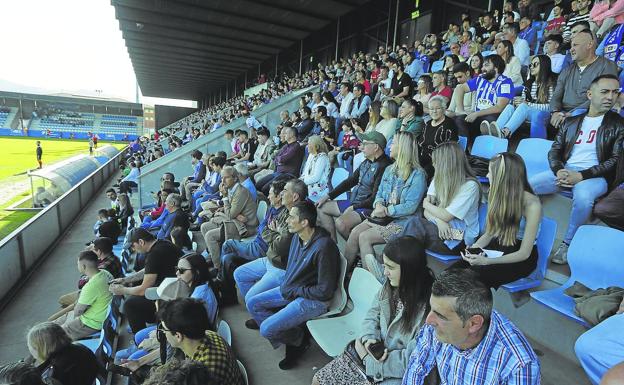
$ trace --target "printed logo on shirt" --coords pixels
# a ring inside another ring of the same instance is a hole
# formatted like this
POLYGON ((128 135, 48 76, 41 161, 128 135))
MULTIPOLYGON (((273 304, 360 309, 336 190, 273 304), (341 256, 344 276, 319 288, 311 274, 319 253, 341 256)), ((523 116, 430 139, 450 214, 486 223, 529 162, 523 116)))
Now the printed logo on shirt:
POLYGON ((580 130, 578 138, 575 144, 582 144, 582 143, 586 144, 590 144, 594 142, 597 130, 593 129, 595 130, 591 130, 587 136, 585 136, 583 131, 581 130, 580 130))

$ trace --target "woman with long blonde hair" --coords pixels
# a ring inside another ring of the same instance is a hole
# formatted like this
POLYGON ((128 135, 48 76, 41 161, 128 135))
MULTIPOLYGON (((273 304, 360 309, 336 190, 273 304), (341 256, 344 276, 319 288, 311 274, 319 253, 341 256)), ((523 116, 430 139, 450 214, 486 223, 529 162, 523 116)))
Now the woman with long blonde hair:
POLYGON ((540 200, 533 192, 528 182, 524 163, 521 157, 514 153, 502 152, 490 160, 488 175, 490 185, 485 233, 462 253, 462 261, 456 263, 452 267, 468 267, 479 273, 483 282, 490 287, 497 288, 502 285, 527 276, 537 267, 537 249, 535 245, 542 216, 542 210, 540 200), (501 255, 493 259, 491 254, 501 255))
POLYGON ((329 161, 327 145, 321 136, 313 135, 308 140, 308 156, 302 172, 300 178, 308 186, 308 197, 311 201, 316 202, 322 197, 329 193, 329 189, 330 161, 329 161))
MULTIPOLYGON (((480 186, 461 146, 455 142, 444 142, 432 151, 432 164, 436 171, 423 202, 423 212, 413 216, 398 225, 402 227, 399 233, 390 237, 390 240, 404 236, 411 236, 424 243, 426 248, 435 252, 443 254, 459 255, 460 251, 465 250, 465 245, 474 243, 479 234, 479 225, 478 210, 480 199, 480 186)), ((377 276, 381 271, 381 265, 373 263, 367 259, 367 267, 377 276)))
POLYGON ((357 255, 365 256, 373 253, 373 245, 386 243, 392 235, 398 234, 399 224, 414 214, 421 203, 426 189, 426 174, 419 164, 418 159, 418 148, 416 136, 409 132, 396 132, 390 148, 390 157, 396 161, 386 168, 375 198, 371 215, 363 222, 354 228, 348 237, 344 255, 349 261, 353 261, 357 255))

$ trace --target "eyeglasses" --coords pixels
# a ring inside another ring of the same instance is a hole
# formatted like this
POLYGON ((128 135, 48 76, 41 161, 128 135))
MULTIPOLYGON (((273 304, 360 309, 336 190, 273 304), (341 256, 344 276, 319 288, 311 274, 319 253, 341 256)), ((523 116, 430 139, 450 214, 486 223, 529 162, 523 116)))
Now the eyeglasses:
POLYGON ((529 67, 534 68, 539 66, 539 62, 534 62, 529 65, 531 66, 529 67))
POLYGON ((177 273, 183 274, 187 271, 192 270, 190 269, 182 268, 178 267, 177 266, 175 270, 176 270, 177 273))
POLYGON ((166 336, 165 332, 172 332, 172 330, 168 329, 165 328, 162 324, 163 323, 159 323, 157 327, 157 340, 162 343, 166 341, 166 336))

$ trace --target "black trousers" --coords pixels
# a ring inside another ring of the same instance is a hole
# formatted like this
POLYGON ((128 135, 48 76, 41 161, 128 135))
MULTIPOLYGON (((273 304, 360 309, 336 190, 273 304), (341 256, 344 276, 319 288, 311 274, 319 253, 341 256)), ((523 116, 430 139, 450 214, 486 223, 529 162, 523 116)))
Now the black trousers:
POLYGON ((127 297, 123 307, 123 312, 126 316, 130 327, 134 334, 148 326, 147 323, 156 323, 156 309, 155 302, 147 299, 142 296, 136 296, 132 295, 127 297))

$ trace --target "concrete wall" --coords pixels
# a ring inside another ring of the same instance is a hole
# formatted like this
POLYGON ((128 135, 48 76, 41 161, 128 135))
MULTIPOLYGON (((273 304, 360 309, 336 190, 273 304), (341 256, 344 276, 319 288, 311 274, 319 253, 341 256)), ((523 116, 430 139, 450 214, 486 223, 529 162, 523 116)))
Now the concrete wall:
POLYGON ((100 167, 50 205, 44 209, 5 238, 0 241, 0 300, 0 309, 9 300, 17 284, 25 278, 50 251, 93 196, 118 169, 123 151, 119 153, 100 167))

